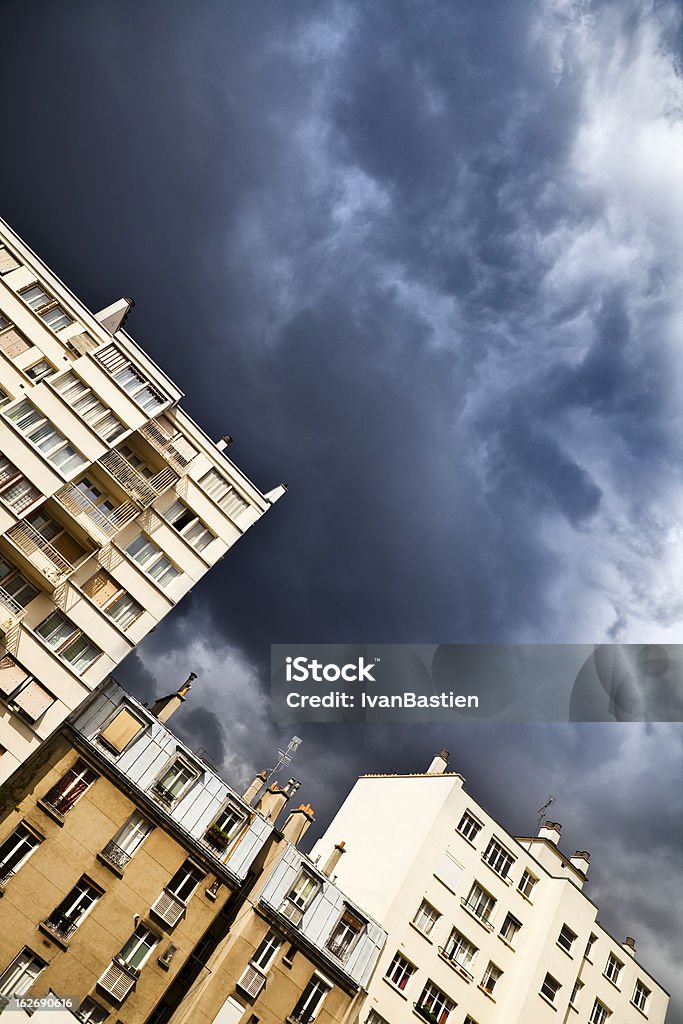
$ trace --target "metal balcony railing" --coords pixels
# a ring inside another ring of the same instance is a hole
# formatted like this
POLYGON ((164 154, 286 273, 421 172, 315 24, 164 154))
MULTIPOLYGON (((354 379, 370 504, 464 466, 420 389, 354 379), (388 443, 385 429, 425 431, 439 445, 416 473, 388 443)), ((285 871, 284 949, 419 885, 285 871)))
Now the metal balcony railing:
POLYGON ((110 862, 123 871, 131 859, 131 855, 128 853, 112 840, 105 845, 101 852, 101 856, 110 862))
POLYGON ((109 539, 139 514, 139 509, 137 505, 129 501, 124 503, 110 513, 105 513, 96 505, 78 488, 72 484, 68 484, 57 492, 54 496, 70 515, 79 522, 88 533, 101 543, 103 538, 109 539))
POLYGON ((155 450, 164 456, 164 457, 175 470, 182 474, 187 467, 197 454, 197 450, 181 435, 170 438, 161 430, 154 420, 140 428, 139 432, 155 450))
POLYGON ((32 526, 27 521, 20 521, 8 531, 6 535, 15 545, 47 579, 53 582, 58 582, 73 572, 75 567, 48 541, 32 526))
POLYGON ((151 478, 145 478, 118 452, 113 449, 104 454, 97 463, 109 472, 141 508, 148 508, 160 494, 176 483, 179 478, 178 474, 168 466, 151 478))
POLYGON ((458 960, 453 951, 449 952, 445 947, 438 947, 439 954, 452 966, 458 970, 458 972, 464 975, 470 980, 472 980, 473 976, 471 972, 458 960))
POLYGON ((42 927, 53 934, 63 942, 67 942, 70 937, 75 931, 78 925, 78 922, 71 921, 65 918, 53 919, 47 919, 42 922, 42 927))
POLYGON ((19 622, 25 613, 25 609, 0 586, 0 631, 7 629, 19 622))

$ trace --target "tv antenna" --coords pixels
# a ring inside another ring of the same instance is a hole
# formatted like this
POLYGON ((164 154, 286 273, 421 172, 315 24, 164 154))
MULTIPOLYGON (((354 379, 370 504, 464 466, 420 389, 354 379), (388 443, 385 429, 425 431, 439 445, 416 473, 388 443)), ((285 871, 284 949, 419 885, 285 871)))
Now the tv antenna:
POLYGON ((266 781, 281 768, 290 764, 294 755, 303 741, 299 736, 293 736, 286 749, 278 749, 279 759, 273 768, 269 770, 266 777, 266 781))
POLYGON ((546 802, 537 812, 538 817, 537 822, 537 830, 540 829, 542 823, 545 817, 545 813, 550 806, 555 802, 556 798, 551 794, 546 802))

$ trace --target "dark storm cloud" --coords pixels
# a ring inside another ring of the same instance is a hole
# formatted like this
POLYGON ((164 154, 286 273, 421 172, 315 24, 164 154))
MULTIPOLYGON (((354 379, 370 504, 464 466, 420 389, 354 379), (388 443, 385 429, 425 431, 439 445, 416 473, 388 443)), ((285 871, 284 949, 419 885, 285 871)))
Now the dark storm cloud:
MULTIPOLYGON (((205 747, 241 785, 290 738, 272 729, 264 696, 269 642, 409 642, 523 640, 679 639, 681 440, 675 322, 683 148, 674 115, 683 100, 674 58, 682 21, 674 4, 606 3, 259 3, 6 0, 1 10, 6 82, 22 83, 3 111, 2 214, 93 309, 127 293, 138 302, 127 327, 187 392, 186 407, 212 435, 234 434, 234 459, 264 489, 285 478, 290 492, 117 674, 148 702, 197 670, 199 679, 176 724, 191 744, 205 747)), ((656 863, 665 891, 677 866, 669 794, 681 772, 676 733, 545 726, 527 730, 483 726, 471 732, 306 728, 296 767, 323 823, 359 771, 420 770, 444 744, 486 805, 513 831, 524 832, 550 790, 563 799, 566 842, 593 850, 592 885, 618 931, 642 921, 647 949, 675 976, 670 951, 680 941, 669 898, 640 899, 636 883, 656 863)))

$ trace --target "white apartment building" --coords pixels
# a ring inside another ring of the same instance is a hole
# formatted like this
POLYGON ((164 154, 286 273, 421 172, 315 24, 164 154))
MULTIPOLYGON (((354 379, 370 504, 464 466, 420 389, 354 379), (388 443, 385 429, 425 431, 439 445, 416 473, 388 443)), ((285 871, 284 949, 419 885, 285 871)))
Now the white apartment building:
POLYGON ((284 485, 263 494, 225 454, 226 438, 214 444, 179 406, 184 394, 121 327, 133 302, 124 299, 93 315, 4 223, 0 221, 0 782, 6 779, 58 726, 284 492, 284 485))
POLYGON ((514 838, 465 791, 462 775, 447 773, 448 753, 437 754, 426 774, 361 777, 312 853, 326 859, 334 848, 344 850, 333 877, 349 896, 362 904, 385 928, 389 936, 368 992, 362 1024, 409 1024, 419 1018, 431 1024, 640 1024, 663 1024, 669 996, 637 960, 634 940, 617 941, 598 923, 598 909, 584 892, 590 854, 581 850, 568 859, 559 849, 560 825, 546 821, 535 837, 514 838))

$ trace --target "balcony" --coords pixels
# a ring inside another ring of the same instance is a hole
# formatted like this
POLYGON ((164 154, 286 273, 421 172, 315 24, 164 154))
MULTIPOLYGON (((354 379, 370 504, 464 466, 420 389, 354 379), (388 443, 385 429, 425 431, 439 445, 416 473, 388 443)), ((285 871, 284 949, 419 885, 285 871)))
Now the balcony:
POLYGON ((139 432, 152 447, 167 460, 166 461, 181 475, 197 454, 197 450, 180 434, 172 438, 163 431, 153 419, 147 424, 140 428, 139 432))
POLYGON ((139 513, 139 507, 131 501, 125 502, 111 512, 105 513, 85 494, 76 486, 69 484, 53 495, 60 504, 79 524, 88 534, 100 544, 113 536, 135 518, 139 513))
POLYGON ((179 475, 168 466, 154 476, 147 478, 143 476, 116 450, 112 449, 104 454, 97 464, 105 469, 129 495, 140 508, 147 508, 155 501, 157 497, 178 481, 179 475))
POLYGON ((439 954, 444 960, 468 981, 473 981, 473 974, 459 961, 443 947, 439 947, 439 954))
POLYGON ((331 939, 326 946, 327 951, 330 953, 343 963, 348 957, 350 950, 350 943, 342 940, 335 940, 331 939))
POLYGON ((75 931, 78 925, 78 921, 69 920, 68 918, 63 917, 53 919, 49 918, 40 923, 40 930, 56 939, 60 945, 66 946, 71 936, 75 931))
POLYGON ((131 860, 131 855, 112 840, 106 844, 104 848, 100 851, 99 858, 103 859, 113 866, 121 873, 131 860))
POLYGON ((0 639, 4 645, 9 649, 10 645, 10 638, 13 632, 18 626, 25 613, 25 609, 0 586, 0 639))
POLYGON ((56 586, 72 573, 75 567, 48 541, 32 526, 27 521, 21 521, 6 532, 7 537, 52 586, 56 586))

